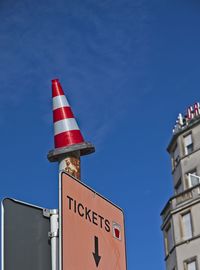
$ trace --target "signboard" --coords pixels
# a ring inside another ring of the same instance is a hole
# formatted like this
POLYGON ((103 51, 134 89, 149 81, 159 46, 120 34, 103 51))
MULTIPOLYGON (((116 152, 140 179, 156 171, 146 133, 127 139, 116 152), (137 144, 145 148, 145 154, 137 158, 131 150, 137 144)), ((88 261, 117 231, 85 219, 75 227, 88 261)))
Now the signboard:
POLYGON ((126 270, 125 238, 124 223, 124 218, 122 210, 85 185, 63 172, 60 175, 60 229, 61 233, 60 242, 60 246, 61 250, 60 255, 60 270, 126 270))
POLYGON ((176 123, 173 130, 173 133, 177 133, 178 132, 187 126, 192 120, 200 117, 200 105, 197 101, 193 106, 189 106, 185 115, 182 115, 180 112, 176 121, 176 123))
POLYGON ((43 208, 41 208, 31 205, 12 199, 4 199, 2 203, 2 270, 43 270, 47 270, 51 269, 51 250, 50 243, 48 239, 48 233, 50 230, 50 219, 43 216, 43 208))

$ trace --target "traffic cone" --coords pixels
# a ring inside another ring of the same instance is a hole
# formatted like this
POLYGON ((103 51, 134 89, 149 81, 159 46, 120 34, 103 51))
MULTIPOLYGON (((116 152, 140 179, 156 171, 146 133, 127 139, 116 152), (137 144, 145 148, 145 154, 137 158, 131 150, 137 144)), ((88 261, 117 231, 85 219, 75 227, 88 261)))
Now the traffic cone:
POLYGON ((61 158, 67 153, 78 151, 80 151, 80 155, 84 155, 89 154, 95 151, 94 146, 87 142, 85 142, 78 125, 75 118, 68 101, 65 95, 60 83, 58 79, 54 79, 52 82, 52 88, 53 110, 54 136, 54 141, 55 149, 50 151, 47 158, 51 161, 57 161, 61 158))
POLYGON ((54 138, 55 148, 64 147, 79 143, 83 143, 84 141, 83 137, 77 124, 70 106, 65 96, 61 86, 58 80, 53 80, 52 83, 52 89, 53 107, 53 111, 54 133, 54 138))

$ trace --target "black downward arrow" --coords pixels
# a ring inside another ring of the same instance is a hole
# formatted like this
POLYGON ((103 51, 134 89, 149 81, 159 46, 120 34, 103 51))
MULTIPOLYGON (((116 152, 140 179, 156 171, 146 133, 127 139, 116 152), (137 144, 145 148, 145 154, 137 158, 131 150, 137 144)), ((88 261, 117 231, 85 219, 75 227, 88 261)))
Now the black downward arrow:
POLYGON ((93 256, 95 261, 96 267, 98 267, 101 257, 100 255, 99 257, 99 246, 98 237, 96 236, 95 235, 94 240, 95 252, 93 252, 93 256))

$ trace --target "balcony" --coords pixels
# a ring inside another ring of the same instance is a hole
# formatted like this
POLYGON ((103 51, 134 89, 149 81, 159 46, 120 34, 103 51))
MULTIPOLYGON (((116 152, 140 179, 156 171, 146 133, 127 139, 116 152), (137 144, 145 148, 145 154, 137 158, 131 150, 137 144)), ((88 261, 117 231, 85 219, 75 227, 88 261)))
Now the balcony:
POLYGON ((164 222, 169 215, 172 210, 174 210, 179 207, 182 206, 187 203, 194 200, 199 198, 200 200, 200 184, 199 184, 195 186, 191 188, 190 188, 183 192, 171 198, 167 203, 161 213, 162 218, 163 222, 164 222))

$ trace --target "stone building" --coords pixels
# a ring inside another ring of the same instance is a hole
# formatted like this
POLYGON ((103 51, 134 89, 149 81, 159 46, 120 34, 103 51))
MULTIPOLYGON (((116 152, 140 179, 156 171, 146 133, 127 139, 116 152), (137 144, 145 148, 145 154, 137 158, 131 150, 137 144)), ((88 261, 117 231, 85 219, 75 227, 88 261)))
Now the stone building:
POLYGON ((194 106, 189 107, 185 116, 179 115, 173 133, 171 140, 167 148, 167 150, 171 158, 174 194, 166 204, 161 213, 162 221, 161 229, 162 229, 164 238, 165 254, 166 270, 200 270, 200 107, 198 103, 195 103, 194 106))

